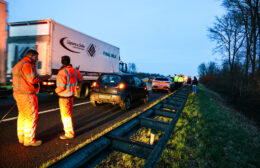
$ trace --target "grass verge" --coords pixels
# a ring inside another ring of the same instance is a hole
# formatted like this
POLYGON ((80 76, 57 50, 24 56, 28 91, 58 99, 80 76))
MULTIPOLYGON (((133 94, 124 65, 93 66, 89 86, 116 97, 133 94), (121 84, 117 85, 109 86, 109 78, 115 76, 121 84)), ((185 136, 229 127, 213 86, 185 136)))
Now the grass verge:
POLYGON ((228 108, 209 94, 208 90, 204 87, 200 85, 198 88, 198 94, 190 96, 175 129, 175 133, 168 142, 167 146, 163 153, 161 158, 157 166, 160 167, 223 167, 227 168, 242 167, 260 167, 260 137, 259 130, 251 123, 231 109, 228 108))
MULTIPOLYGON (((220 101, 211 95, 207 89, 201 85, 199 85, 197 90, 198 94, 189 96, 186 105, 176 126, 174 133, 170 138, 164 151, 156 167, 188 167, 186 168, 195 167, 228 167, 232 168, 237 167, 251 167, 253 168, 260 167, 260 133, 258 128, 252 123, 236 112, 228 108, 220 101)), ((106 160, 102 161, 97 167, 143 167, 145 160, 118 152, 112 152, 106 160)), ((142 128, 134 135, 129 139, 149 143, 150 129, 142 128)), ((155 139, 155 142, 159 140, 162 132, 157 132, 155 139)), ((160 120, 167 120, 167 118, 160 117, 160 120)))

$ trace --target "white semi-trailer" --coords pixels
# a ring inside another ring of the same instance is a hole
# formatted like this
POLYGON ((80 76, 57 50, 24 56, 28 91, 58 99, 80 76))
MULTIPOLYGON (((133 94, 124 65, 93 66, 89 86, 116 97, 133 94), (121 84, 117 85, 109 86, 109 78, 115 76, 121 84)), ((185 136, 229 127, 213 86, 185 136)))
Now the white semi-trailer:
POLYGON ((36 49, 39 53, 39 60, 36 66, 37 72, 41 75, 51 75, 51 78, 41 84, 41 92, 53 92, 55 88, 56 75, 61 66, 61 56, 68 55, 71 59, 71 63, 74 67, 78 67, 83 76, 83 82, 80 83, 78 89, 77 97, 84 97, 88 96, 92 82, 96 80, 101 73, 108 72, 113 72, 126 71, 126 65, 120 61, 120 55, 119 48, 97 39, 74 30, 58 23, 50 19, 45 20, 41 20, 9 23, 9 33, 7 45, 7 77, 11 78, 12 68, 22 57, 24 57, 28 49, 36 49))

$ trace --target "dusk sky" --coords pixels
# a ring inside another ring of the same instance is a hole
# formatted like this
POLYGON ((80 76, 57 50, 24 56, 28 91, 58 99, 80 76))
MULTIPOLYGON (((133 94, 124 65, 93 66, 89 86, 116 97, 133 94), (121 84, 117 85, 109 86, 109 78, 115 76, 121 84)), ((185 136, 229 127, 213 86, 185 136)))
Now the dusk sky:
POLYGON ((8 4, 8 22, 12 22, 47 19, 52 19, 59 23, 86 34, 116 46, 120 48, 121 59, 127 63, 131 62, 136 64, 138 72, 159 73, 165 75, 183 74, 192 76, 197 75, 197 68, 201 62, 205 62, 214 61, 221 58, 218 54, 213 55, 212 50, 215 44, 209 40, 207 36, 208 32, 207 29, 213 25, 216 16, 221 16, 225 13, 218 0, 127 0, 96 0, 96 1, 82 0, 5 0, 8 4))

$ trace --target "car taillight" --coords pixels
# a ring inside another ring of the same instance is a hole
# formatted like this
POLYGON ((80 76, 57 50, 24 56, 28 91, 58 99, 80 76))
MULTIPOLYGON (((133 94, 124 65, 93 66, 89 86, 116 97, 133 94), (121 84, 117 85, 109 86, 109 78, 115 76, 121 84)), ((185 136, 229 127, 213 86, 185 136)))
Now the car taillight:
POLYGON ((114 87, 114 88, 119 89, 123 89, 127 86, 123 83, 120 83, 120 84, 114 87))
POLYGON ((41 84, 46 85, 55 85, 55 82, 44 82, 41 84))
POLYGON ((147 87, 144 87, 144 90, 147 90, 147 87))
POLYGON ((98 83, 96 82, 95 81, 92 85, 92 87, 99 87, 98 83))

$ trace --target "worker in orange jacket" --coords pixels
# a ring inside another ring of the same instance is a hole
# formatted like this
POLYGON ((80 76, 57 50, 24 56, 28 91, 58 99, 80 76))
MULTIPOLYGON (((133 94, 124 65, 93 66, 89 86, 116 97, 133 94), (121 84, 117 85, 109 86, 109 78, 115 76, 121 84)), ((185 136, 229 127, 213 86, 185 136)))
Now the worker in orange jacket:
POLYGON ((62 65, 62 67, 59 71, 57 75, 57 78, 56 83, 57 87, 55 90, 59 97, 59 102, 61 117, 63 123, 63 127, 65 134, 60 136, 60 139, 70 139, 74 138, 75 133, 74 132, 72 118, 72 112, 73 108, 74 96, 76 89, 77 82, 81 80, 82 76, 79 71, 70 64, 70 57, 68 56, 63 56, 61 61, 62 65))
POLYGON ((44 80, 47 80, 50 76, 48 75, 41 77, 37 74, 36 70, 35 65, 38 59, 38 52, 35 50, 28 50, 26 56, 13 67, 12 75, 13 79, 13 95, 18 107, 17 131, 19 142, 25 146, 37 146, 41 145, 42 141, 35 139, 36 128, 38 116, 38 99, 36 94, 38 93, 40 88, 38 84, 44 80))

